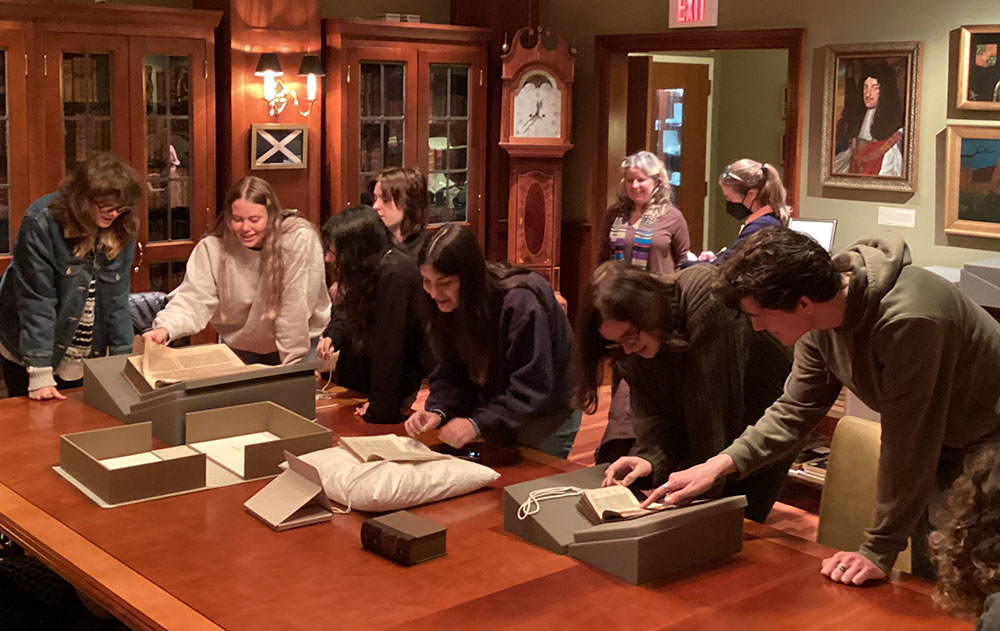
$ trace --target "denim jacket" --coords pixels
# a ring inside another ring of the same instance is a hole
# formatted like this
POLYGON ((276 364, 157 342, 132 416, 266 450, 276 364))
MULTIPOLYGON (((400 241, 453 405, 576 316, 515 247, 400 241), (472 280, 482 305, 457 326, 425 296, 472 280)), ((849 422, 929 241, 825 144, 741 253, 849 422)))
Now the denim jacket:
POLYGON ((96 277, 95 321, 91 356, 131 353, 133 334, 128 303, 130 284, 130 269, 134 256, 135 240, 130 240, 119 255, 109 260, 103 252, 93 252, 81 259, 74 256, 72 243, 64 239, 61 227, 50 214, 49 207, 59 194, 52 193, 36 200, 27 210, 19 229, 12 262, 0 280, 0 343, 26 367, 58 367, 76 331, 84 308, 91 279, 96 277))

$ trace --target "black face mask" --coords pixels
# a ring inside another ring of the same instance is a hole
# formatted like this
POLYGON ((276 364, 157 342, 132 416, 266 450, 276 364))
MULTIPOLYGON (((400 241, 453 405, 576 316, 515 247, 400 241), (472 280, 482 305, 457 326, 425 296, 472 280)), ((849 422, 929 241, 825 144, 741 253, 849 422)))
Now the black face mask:
POLYGON ((737 202, 726 200, 726 211, 730 216, 739 221, 743 221, 752 214, 750 209, 745 206, 743 201, 737 202))

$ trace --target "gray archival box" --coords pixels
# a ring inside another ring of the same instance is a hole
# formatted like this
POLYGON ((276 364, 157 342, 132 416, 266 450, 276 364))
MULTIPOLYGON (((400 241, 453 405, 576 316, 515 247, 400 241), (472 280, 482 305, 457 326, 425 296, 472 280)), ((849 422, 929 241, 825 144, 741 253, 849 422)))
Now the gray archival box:
POLYGON ((322 365, 317 361, 305 361, 286 366, 277 366, 213 378, 189 381, 168 385, 141 395, 122 375, 127 356, 121 355, 89 359, 84 362, 84 403, 128 423, 151 421, 155 437, 171 445, 185 444, 185 414, 190 412, 263 401, 271 401, 308 419, 315 419, 315 384, 314 371, 322 365))
POLYGON ((539 489, 570 486, 586 489, 599 487, 607 465, 587 468, 507 486, 504 490, 504 528, 535 544, 560 554, 567 554, 637 585, 741 551, 743 538, 743 519, 746 500, 743 495, 707 501, 631 520, 593 525, 576 507, 579 495, 542 501, 538 512, 521 521, 517 515, 519 506, 527 500, 530 492, 539 489))

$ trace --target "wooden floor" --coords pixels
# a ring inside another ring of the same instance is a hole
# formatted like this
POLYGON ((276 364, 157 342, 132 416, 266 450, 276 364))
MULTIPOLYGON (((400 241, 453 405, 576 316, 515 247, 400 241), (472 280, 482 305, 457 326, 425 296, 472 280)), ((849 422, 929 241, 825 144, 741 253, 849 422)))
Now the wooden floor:
MULTIPOLYGON (((819 490, 790 480, 765 523, 770 526, 808 540, 815 542, 818 524, 819 490)), ((610 401, 610 386, 604 386, 599 389, 599 405, 595 414, 584 414, 581 425, 568 459, 576 463, 586 466, 594 465, 594 453, 600 442, 607 422, 608 408, 610 401)), ((421 409, 427 393, 425 388, 419 392, 415 405, 415 409, 421 409)))

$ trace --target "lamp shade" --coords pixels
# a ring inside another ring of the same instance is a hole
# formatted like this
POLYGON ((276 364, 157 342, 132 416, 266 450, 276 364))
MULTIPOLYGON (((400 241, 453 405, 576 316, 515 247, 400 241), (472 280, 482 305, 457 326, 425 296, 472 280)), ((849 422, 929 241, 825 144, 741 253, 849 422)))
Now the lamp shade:
POLYGON ((312 75, 321 76, 325 76, 321 61, 319 56, 314 54, 308 54, 303 56, 298 72, 300 76, 312 75))
POLYGON ((255 72, 255 76, 265 76, 265 74, 269 72, 276 76, 282 76, 283 72, 276 53, 261 53, 255 72))

